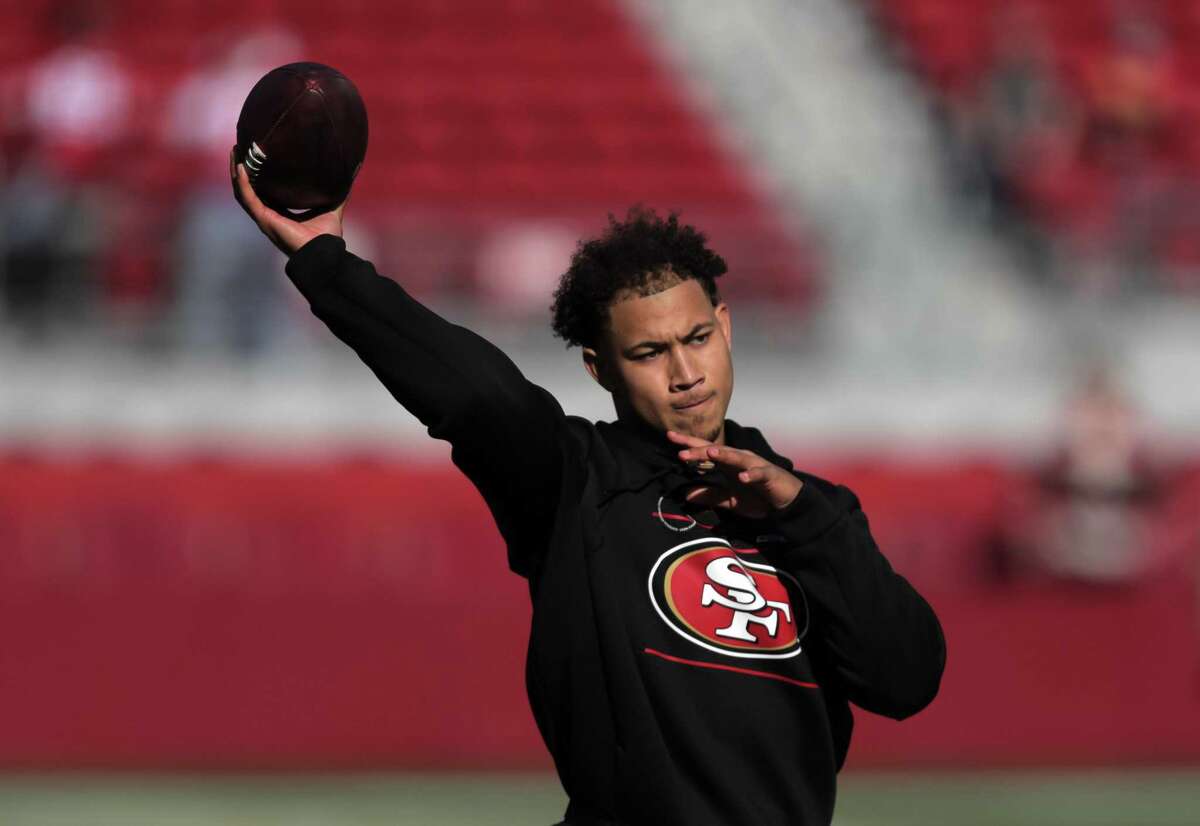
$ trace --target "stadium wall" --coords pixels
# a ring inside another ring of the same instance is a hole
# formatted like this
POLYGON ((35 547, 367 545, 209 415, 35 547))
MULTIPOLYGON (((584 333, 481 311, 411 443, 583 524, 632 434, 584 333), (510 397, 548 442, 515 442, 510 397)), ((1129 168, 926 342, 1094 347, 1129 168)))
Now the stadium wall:
MULTIPOLYGON (((90 768, 319 769, 342 768, 543 768, 549 765, 524 697, 523 660, 529 609, 525 582, 506 571, 502 544, 479 495, 452 466, 350 458, 306 462, 196 457, 159 462, 99 456, 61 461, 10 454, 0 464, 0 769, 90 768)), ((929 709, 902 725, 861 712, 849 764, 867 766, 1163 763, 1200 761, 1200 654, 1194 572, 1180 563, 1135 586, 1102 589, 1032 582, 999 585, 984 578, 981 551, 995 526, 1000 491, 1021 483, 1015 469, 987 457, 893 464, 833 458, 812 469, 858 490, 885 553, 931 600, 947 630, 949 657, 941 695, 929 709)), ((1192 471, 1177 496, 1195 502, 1200 474, 1192 471)))

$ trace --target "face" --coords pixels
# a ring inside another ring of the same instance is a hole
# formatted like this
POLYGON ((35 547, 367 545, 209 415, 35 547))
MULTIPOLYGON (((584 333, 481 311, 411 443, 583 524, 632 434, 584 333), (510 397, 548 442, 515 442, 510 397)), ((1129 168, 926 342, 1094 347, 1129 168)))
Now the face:
POLYGON ((714 308, 700 282, 688 279, 649 296, 621 296, 610 306, 610 330, 599 350, 584 347, 583 354, 587 371, 612 394, 618 417, 623 420, 635 417, 663 433, 670 429, 724 445, 724 419, 733 388, 729 310, 723 302, 714 308), (686 408, 688 402, 702 402, 686 408))

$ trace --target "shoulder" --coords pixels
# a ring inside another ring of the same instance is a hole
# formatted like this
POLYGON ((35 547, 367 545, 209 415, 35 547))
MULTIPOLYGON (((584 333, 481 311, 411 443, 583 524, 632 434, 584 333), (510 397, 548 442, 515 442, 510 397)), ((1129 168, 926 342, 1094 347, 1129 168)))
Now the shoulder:
POLYGON ((610 449, 595 423, 581 416, 568 414, 564 419, 563 437, 565 444, 565 449, 578 465, 585 467, 615 463, 610 449))
POLYGON ((598 440, 595 424, 587 419, 577 415, 565 415, 566 426, 565 431, 566 438, 576 446, 584 449, 590 452, 592 444, 598 440))
POLYGON ((605 422, 594 422, 577 415, 567 415, 566 420, 566 437, 576 455, 586 464, 595 466, 603 473, 606 468, 610 474, 615 473, 619 462, 618 451, 612 443, 611 430, 612 424, 605 422))

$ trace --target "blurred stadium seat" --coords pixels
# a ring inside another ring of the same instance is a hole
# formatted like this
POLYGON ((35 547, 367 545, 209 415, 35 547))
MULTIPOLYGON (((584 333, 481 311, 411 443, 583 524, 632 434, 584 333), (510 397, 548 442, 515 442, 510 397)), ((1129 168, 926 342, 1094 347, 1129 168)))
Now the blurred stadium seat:
MULTIPOLYGON (((1062 96, 1052 122, 1031 115, 1024 131, 1012 137, 1015 169, 999 169, 1004 204, 1068 250, 1074 266, 1081 256, 1117 258, 1124 271, 1118 278, 1172 292, 1193 292, 1197 281, 1192 244, 1200 168, 1196 144, 1200 65, 1193 56, 1200 32, 1200 7, 1188 0, 1125 3, 981 0, 869 0, 868 5, 949 118, 985 122, 996 102, 988 98, 990 83, 1010 83, 1010 94, 1030 96, 1033 84, 1052 85, 1062 96), (1149 279, 1136 279, 1136 268, 1151 270, 1149 279), (1035 53, 1044 46, 1046 63, 1035 53)), ((1018 98, 1009 103, 1015 108, 1029 105, 1018 98)))
MULTIPOLYGON (((221 156, 187 154, 163 142, 159 125, 171 92, 217 44, 261 26, 284 26, 302 40, 304 57, 340 67, 361 87, 372 121, 367 163, 354 191, 353 222, 381 238, 411 220, 436 221, 467 251, 486 243, 491 235, 551 218, 580 235, 600 230, 606 215, 638 202, 664 210, 679 209, 722 243, 737 279, 730 279, 728 294, 751 301, 787 302, 800 314, 815 298, 818 266, 815 242, 796 227, 788 227, 689 101, 687 93, 657 58, 652 44, 608 0, 480 2, 341 3, 334 14, 326 3, 180 2, 53 3, 42 0, 12 8, 0 44, 0 69, 6 73, 14 121, 19 121, 21 72, 57 45, 48 21, 67 14, 98 15, 105 23, 95 40, 119 54, 138 92, 125 150, 106 183, 150 207, 144 211, 163 218, 158 233, 120 234, 105 248, 118 270, 141 267, 141 275, 116 275, 116 283, 146 280, 145 270, 157 270, 159 302, 170 303, 176 290, 167 253, 146 252, 140 265, 127 262, 127 245, 153 245, 156 237, 168 238, 186 188, 224 172, 221 156)), ((417 293, 470 290, 481 274, 473 261, 468 273, 416 273, 410 283, 417 293)), ((377 263, 384 273, 405 279, 404 255, 383 243, 377 263)), ((542 315, 548 300, 524 310, 542 315)), ((19 164, 22 152, 7 153, 19 164)))

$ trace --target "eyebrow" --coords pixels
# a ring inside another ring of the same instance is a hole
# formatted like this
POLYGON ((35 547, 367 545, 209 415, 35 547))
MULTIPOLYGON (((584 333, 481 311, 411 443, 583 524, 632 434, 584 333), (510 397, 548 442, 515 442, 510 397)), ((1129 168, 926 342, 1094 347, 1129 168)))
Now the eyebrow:
MULTIPOLYGON (((647 347, 659 349, 665 346, 665 342, 658 341, 646 340, 633 345, 625 350, 625 354, 629 354, 643 347, 647 347)), ((707 327, 715 327, 714 322, 709 321, 696 324, 681 340, 686 340, 695 336, 702 330, 707 327)))

